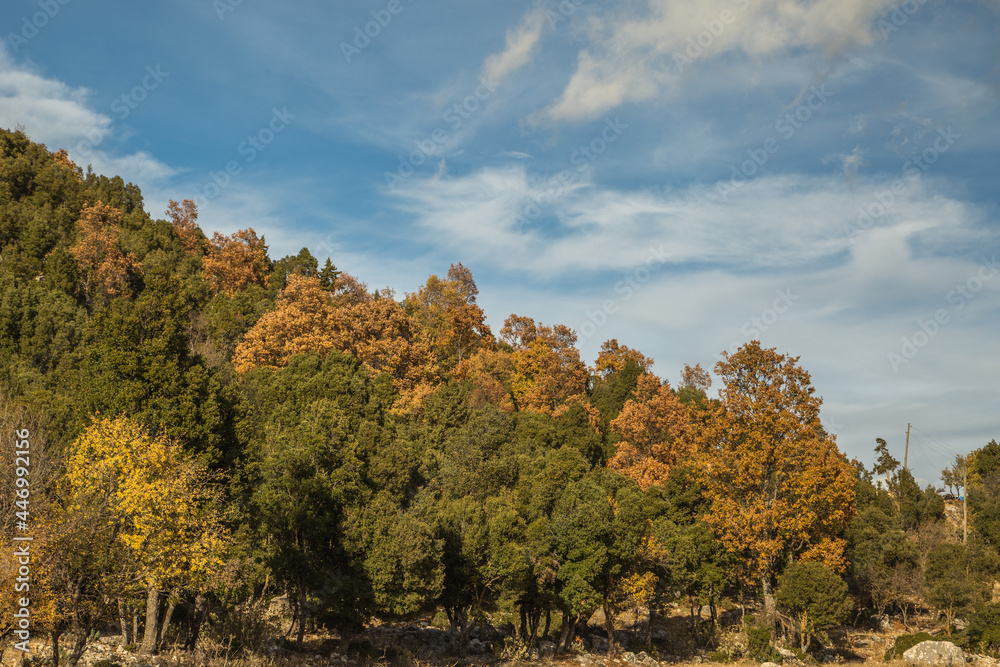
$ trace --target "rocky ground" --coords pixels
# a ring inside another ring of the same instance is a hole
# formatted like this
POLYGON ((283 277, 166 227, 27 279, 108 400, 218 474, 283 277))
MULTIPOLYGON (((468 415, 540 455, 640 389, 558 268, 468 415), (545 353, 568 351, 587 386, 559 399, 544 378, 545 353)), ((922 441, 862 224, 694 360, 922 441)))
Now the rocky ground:
MULTIPOLYGON (((569 653, 555 655, 555 643, 541 640, 528 655, 500 631, 490 628, 477 628, 470 638, 466 658, 455 658, 450 651, 450 637, 446 630, 433 627, 430 619, 408 624, 389 624, 370 627, 352 647, 350 655, 341 655, 339 638, 323 635, 307 635, 304 650, 295 652, 287 640, 275 640, 261 653, 225 658, 220 647, 207 642, 204 648, 193 654, 170 650, 152 658, 136 656, 122 646, 120 635, 100 636, 88 646, 82 664, 86 667, 105 661, 127 667, 135 666, 166 667, 170 665, 189 665, 201 667, 342 667, 372 665, 392 667, 455 667, 464 666, 517 667, 529 665, 551 667, 678 667, 718 664, 720 648, 739 654, 740 643, 745 641, 738 618, 726 618, 732 624, 723 629, 716 647, 699 646, 691 637, 689 616, 679 609, 675 615, 657 623, 653 633, 655 653, 638 650, 639 637, 624 630, 615 637, 621 648, 614 656, 608 656, 606 635, 599 625, 603 619, 594 619, 569 653)), ((909 630, 900 623, 888 623, 879 631, 842 630, 831 634, 829 647, 813 655, 819 662, 830 664, 878 662, 889 667, 903 667, 903 660, 885 662, 882 657, 898 635, 923 630, 932 632, 938 629, 929 617, 911 619, 909 630)), ((1000 667, 1000 661, 984 656, 966 656, 967 664, 977 667, 1000 667)), ((31 655, 40 662, 52 653, 43 641, 31 641, 31 655)), ((2 664, 14 667, 25 656, 7 646, 2 655, 2 664)), ((806 667, 791 650, 779 647, 785 667, 806 667)), ((743 657, 728 663, 742 667, 756 667, 757 663, 743 657)))

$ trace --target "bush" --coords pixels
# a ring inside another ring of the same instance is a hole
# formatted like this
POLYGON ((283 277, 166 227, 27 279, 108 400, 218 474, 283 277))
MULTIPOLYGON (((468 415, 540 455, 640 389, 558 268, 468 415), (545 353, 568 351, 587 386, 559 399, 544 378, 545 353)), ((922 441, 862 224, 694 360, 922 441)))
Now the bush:
POLYGON ((779 606, 796 620, 802 652, 807 650, 812 636, 821 631, 835 626, 845 621, 853 607, 853 600, 849 597, 847 583, 826 565, 816 562, 799 562, 792 565, 780 576, 776 599, 779 606))
POLYGON ((1000 657, 1000 604, 991 604, 984 607, 969 619, 967 631, 969 639, 970 648, 989 654, 995 657, 1000 657))
POLYGON ((914 634, 898 636, 895 640, 894 645, 885 652, 884 657, 886 661, 896 658, 902 658, 905 651, 914 646, 924 641, 936 641, 936 638, 925 632, 920 632, 914 634))
POLYGON ((771 630, 765 626, 748 626, 746 630, 748 641, 747 654, 754 660, 758 662, 769 662, 782 663, 782 655, 771 645, 771 630))

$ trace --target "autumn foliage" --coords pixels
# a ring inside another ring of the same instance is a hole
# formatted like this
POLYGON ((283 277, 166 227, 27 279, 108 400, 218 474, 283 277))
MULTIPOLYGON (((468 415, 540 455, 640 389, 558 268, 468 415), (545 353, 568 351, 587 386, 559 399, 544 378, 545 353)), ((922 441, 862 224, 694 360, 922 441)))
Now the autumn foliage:
POLYGON ((748 581, 758 581, 772 610, 771 582, 784 559, 796 558, 821 562, 839 572, 844 570, 844 540, 840 535, 854 514, 855 470, 820 424, 819 411, 822 400, 814 394, 809 373, 797 365, 798 358, 782 355, 754 341, 716 364, 716 373, 723 378, 722 402, 712 413, 699 434, 700 462, 707 496, 713 509, 706 519, 726 547, 742 556, 743 574, 748 581))
MULTIPOLYGON (((210 242, 209 250, 203 261, 204 277, 215 290, 231 294, 250 285, 266 285, 268 276, 267 263, 267 248, 262 237, 258 238, 254 230, 250 229, 240 230, 228 236, 215 232, 210 242)), ((188 229, 190 212, 184 211, 181 219, 182 229, 188 229)), ((179 228, 178 234, 190 236, 186 231, 182 233, 179 228)))
POLYGON ((672 467, 689 459, 693 452, 693 431, 688 408, 680 402, 667 383, 663 383, 654 375, 648 374, 640 377, 633 398, 626 403, 618 417, 610 425, 621 437, 616 453, 609 466, 632 478, 644 489, 652 485, 665 483, 672 467))
POLYGON ((121 221, 121 212, 98 201, 95 205, 84 208, 77 223, 78 238, 75 244, 68 251, 76 258, 81 270, 83 295, 89 304, 98 299, 108 299, 127 291, 130 274, 141 274, 142 266, 132 253, 124 251, 120 245, 121 221))

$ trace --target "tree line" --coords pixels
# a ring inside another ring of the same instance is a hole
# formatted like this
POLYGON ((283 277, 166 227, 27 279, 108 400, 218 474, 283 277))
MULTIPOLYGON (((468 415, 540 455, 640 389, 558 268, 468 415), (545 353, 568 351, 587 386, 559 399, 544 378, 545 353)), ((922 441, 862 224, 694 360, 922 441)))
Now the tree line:
MULTIPOLYGON (((993 441, 968 457, 972 528, 966 544, 947 532, 940 495, 918 486, 879 440, 873 469, 846 458, 820 423, 821 401, 797 358, 752 341, 716 364, 720 398, 707 397, 713 377, 699 365, 684 367, 675 386, 651 372, 653 360, 615 340, 606 341, 592 367, 581 359, 572 329, 512 314, 495 334, 487 324, 471 271, 460 263, 399 298, 391 288, 375 289, 308 251, 273 260, 253 229, 205 235, 193 201, 172 202, 161 220, 148 216, 138 187, 82 169, 18 131, 0 131, 0 413, 3 454, 13 461, 12 431, 27 428, 34 439, 30 474, 34 560, 31 589, 32 627, 57 646, 68 637, 70 665, 77 663, 93 630, 113 625, 142 652, 154 652, 168 636, 192 649, 205 631, 227 638, 231 647, 252 646, 265 601, 286 593, 297 643, 314 627, 335 630, 348 645, 372 617, 398 621, 441 609, 448 619, 454 651, 463 653, 472 629, 500 610, 515 615, 517 636, 529 645, 555 628, 559 646, 566 649, 596 609, 604 610, 609 647, 614 647, 617 614, 642 607, 653 621, 676 602, 714 617, 721 601, 762 601, 767 618, 795 618, 803 649, 824 624, 910 613, 924 603, 952 618, 988 604, 1000 545, 1000 447, 993 441)), ((0 478, 0 520, 8 537, 15 533, 14 474, 5 467, 0 478)), ((6 558, 0 574, 0 607, 13 611, 16 563, 6 558)), ((4 611, 0 625, 10 633, 12 615, 4 611)))

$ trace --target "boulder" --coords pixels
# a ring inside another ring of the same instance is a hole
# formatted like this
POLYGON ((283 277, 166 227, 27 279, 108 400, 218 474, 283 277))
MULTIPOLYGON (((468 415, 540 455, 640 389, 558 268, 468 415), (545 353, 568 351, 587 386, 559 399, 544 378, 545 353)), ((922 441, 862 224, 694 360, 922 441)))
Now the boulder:
POLYGON ((924 641, 912 647, 904 652, 903 659, 912 667, 957 667, 965 664, 966 660, 963 651, 957 646, 949 642, 933 641, 924 641))
POLYGON ((765 662, 760 665, 760 667, 780 667, 777 663, 769 662, 765 662))
POLYGON ((639 652, 636 657, 636 664, 645 667, 659 667, 659 662, 655 659, 644 652, 639 652))

